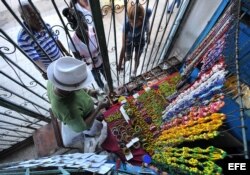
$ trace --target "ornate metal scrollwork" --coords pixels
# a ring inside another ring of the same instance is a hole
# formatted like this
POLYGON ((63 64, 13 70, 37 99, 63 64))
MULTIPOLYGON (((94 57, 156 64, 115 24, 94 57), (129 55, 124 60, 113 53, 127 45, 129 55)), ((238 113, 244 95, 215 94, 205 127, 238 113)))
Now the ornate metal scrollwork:
POLYGON ((42 97, 45 99, 48 99, 48 95, 46 91, 43 95, 42 93, 42 97))
POLYGON ((0 97, 6 98, 10 98, 13 94, 11 92, 7 91, 4 89, 0 87, 0 97))
POLYGON ((124 5, 122 5, 116 4, 115 7, 115 13, 117 13, 117 14, 122 12, 124 9, 124 5))
POLYGON ((11 110, 8 110, 4 111, 4 114, 10 115, 14 112, 11 110))
MULTIPOLYGON (((143 5, 148 1, 146 0, 139 0, 139 3, 137 4, 143 5)), ((132 7, 134 4, 135 6, 136 1, 135 3, 135 0, 128 0, 127 3, 131 2, 132 7)))
POLYGON ((63 26, 59 25, 53 25, 51 28, 56 36, 59 36, 60 32, 58 29, 54 29, 55 27, 59 27, 63 29, 64 30, 63 26))
POLYGON ((102 11, 102 15, 105 16, 109 13, 108 12, 112 10, 112 7, 109 5, 104 5, 101 10, 102 11))
MULTIPOLYGON (((11 44, 12 47, 13 45, 13 50, 6 46, 2 46, 0 47, 0 51, 5 54, 12 54, 16 51, 16 47, 6 38, 4 36, 0 35, 1 39, 2 38, 10 44, 11 44)), ((0 42, 3 43, 5 42, 0 42)))
MULTIPOLYGON (((111 3, 110 5, 106 5, 102 6, 102 15, 105 16, 110 12, 112 12, 112 8, 113 10, 112 5, 111 3)), ((121 13, 124 9, 124 5, 119 4, 115 4, 114 7, 114 12, 117 14, 121 13)))

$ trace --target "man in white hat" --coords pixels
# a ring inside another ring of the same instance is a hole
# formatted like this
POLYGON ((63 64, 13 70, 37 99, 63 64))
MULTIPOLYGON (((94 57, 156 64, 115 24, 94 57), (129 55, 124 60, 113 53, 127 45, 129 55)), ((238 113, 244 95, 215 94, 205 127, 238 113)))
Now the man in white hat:
MULTIPOLYGON (((96 117, 100 115, 100 110, 108 106, 106 100, 99 102, 96 108, 94 108, 94 102, 90 96, 83 88, 92 82, 93 77, 90 71, 87 67, 86 63, 82 61, 75 59, 71 57, 63 57, 50 64, 47 70, 48 79, 47 90, 48 95, 51 105, 53 113, 63 124, 70 128, 73 132, 78 133, 85 130, 92 129, 95 127, 93 124, 96 117)), ((91 130, 90 135, 94 134, 91 130)))

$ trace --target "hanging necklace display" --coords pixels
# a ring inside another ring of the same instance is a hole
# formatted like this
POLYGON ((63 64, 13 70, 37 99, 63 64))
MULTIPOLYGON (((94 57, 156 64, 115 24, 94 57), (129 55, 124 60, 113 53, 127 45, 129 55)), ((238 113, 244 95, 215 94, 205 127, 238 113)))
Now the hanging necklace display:
MULTIPOLYGON (((171 173, 171 171, 178 171, 182 173, 191 174, 193 173, 202 175, 207 174, 221 174, 222 172, 222 168, 217 165, 214 161, 225 158, 227 154, 226 153, 226 152, 220 149, 210 146, 209 148, 203 149, 199 147, 191 148, 186 147, 178 148, 174 148, 170 147, 166 149, 160 150, 153 155, 153 160, 157 165, 161 164, 162 168, 171 173)), ((173 173, 174 174, 177 172, 173 173)))

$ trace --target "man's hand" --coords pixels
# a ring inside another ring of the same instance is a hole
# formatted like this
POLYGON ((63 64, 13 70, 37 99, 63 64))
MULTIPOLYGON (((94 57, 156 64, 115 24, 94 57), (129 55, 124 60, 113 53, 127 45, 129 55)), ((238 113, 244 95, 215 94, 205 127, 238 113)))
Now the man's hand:
POLYGON ((89 89, 88 92, 89 95, 93 97, 96 97, 99 93, 99 91, 97 90, 89 89))
POLYGON ((109 100, 106 98, 104 99, 98 103, 99 110, 100 109, 106 108, 110 106, 110 104, 109 100))

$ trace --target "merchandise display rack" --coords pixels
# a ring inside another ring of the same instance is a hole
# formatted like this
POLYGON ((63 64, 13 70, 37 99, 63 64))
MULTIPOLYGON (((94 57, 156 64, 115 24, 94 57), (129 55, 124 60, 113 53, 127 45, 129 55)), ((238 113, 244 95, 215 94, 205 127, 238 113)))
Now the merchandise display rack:
MULTIPOLYGON (((245 112, 246 108, 244 104, 242 91, 239 37, 240 31, 240 13, 241 5, 239 0, 231 1, 230 2, 218 21, 209 33, 194 51, 187 56, 184 63, 182 63, 175 57, 170 58, 151 70, 137 77, 124 86, 124 91, 119 94, 119 96, 111 97, 113 104, 104 114, 104 119, 107 123, 108 127, 108 137, 102 145, 103 149, 109 152, 114 153, 119 157, 120 165, 113 162, 115 168, 110 171, 115 174, 168 174, 172 175, 193 174, 201 175, 208 174, 223 174, 223 168, 221 166, 220 161, 237 156, 248 159, 248 141, 246 127, 246 117, 245 112), (241 132, 241 136, 237 141, 242 142, 241 148, 229 149, 223 143, 227 134, 235 138, 233 131, 240 128, 241 132), (239 109, 228 109, 228 98, 232 99, 232 95, 239 100, 239 109), (197 77, 190 81, 190 77, 195 68, 199 70, 197 77), (237 120, 241 125, 227 128, 230 123, 237 120), (235 110, 238 110, 239 117, 233 115, 235 110), (184 64, 182 72, 177 72, 180 70, 181 64, 184 64), (133 167, 127 169, 123 167, 129 165, 133 167), (234 81, 234 87, 230 86, 234 81), (219 142, 214 144, 214 140, 219 142), (149 157, 146 161, 145 157, 149 157)), ((68 169, 61 167, 56 169, 44 170, 50 173, 59 173, 66 174, 84 172, 84 169, 68 169)), ((29 174, 32 169, 23 169, 21 173, 29 174)), ((250 85, 246 83, 244 87, 250 85)))

